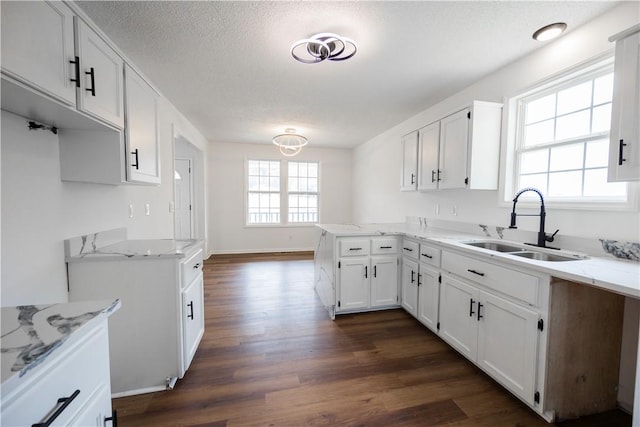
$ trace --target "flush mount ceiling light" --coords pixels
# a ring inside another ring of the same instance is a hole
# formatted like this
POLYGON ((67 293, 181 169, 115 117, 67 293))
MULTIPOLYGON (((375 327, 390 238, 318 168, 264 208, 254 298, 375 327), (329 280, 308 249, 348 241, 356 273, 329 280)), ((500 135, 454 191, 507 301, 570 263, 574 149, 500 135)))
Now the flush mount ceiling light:
POLYGON ((550 40, 558 36, 567 29, 567 24, 563 22, 558 22, 543 27, 534 32, 532 38, 538 41, 545 41, 550 40))
POLYGON ((331 33, 318 33, 307 39, 300 40, 293 44, 291 51, 292 56, 298 61, 304 63, 318 63, 325 60, 338 61, 342 61, 353 57, 357 51, 357 46, 354 41, 346 37, 331 33))
POLYGON ((303 146, 307 145, 308 141, 306 137, 303 136, 296 133, 296 129, 290 128, 286 128, 284 134, 280 134, 273 137, 273 143, 279 147, 281 153, 286 156, 294 156, 298 154, 301 150, 303 146))

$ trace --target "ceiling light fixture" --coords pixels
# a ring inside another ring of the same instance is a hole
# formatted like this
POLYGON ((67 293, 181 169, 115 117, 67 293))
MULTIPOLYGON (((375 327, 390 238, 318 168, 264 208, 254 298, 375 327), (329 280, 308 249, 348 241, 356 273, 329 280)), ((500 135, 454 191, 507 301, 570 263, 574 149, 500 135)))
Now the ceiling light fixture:
POLYGON ((338 61, 342 61, 353 57, 357 51, 357 46, 355 42, 349 38, 330 33, 318 33, 309 38, 300 40, 293 44, 291 48, 291 55, 298 61, 304 63, 318 63, 325 60, 338 61))
POLYGON ((279 147, 281 153, 285 156, 291 157, 297 155, 301 150, 303 146, 307 145, 308 141, 306 137, 303 136, 296 133, 296 129, 290 128, 286 128, 284 134, 280 134, 273 137, 273 143, 279 147))
POLYGON ((550 40, 558 36, 566 30, 567 24, 563 22, 557 22, 543 27, 534 32, 532 36, 534 40, 541 41, 545 41, 550 40))

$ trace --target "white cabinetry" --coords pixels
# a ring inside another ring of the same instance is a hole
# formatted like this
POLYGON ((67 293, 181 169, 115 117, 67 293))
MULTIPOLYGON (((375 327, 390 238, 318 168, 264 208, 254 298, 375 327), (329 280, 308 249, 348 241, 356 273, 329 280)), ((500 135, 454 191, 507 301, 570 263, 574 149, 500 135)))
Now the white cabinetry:
POLYGON ((365 311, 390 307, 397 307, 398 301, 398 272, 397 237, 371 237, 359 238, 341 238, 337 239, 338 252, 340 256, 337 263, 338 290, 337 295, 336 313, 345 312, 365 311))
POLYGON ((71 301, 118 298, 122 301, 122 307, 118 314, 111 319, 109 333, 111 368, 111 385, 113 393, 118 396, 161 390, 165 389, 167 378, 183 378, 204 331, 202 288, 202 249, 197 246, 187 253, 185 258, 135 258, 119 257, 92 261, 87 259, 68 263, 69 297, 71 301))
POLYGON ((19 387, 7 394, 3 391, 2 402, 2 424, 6 426, 30 426, 48 420, 52 421, 52 425, 61 426, 65 425, 101 427, 115 425, 111 408, 111 401, 109 377, 109 349, 107 319, 88 330, 80 339, 70 339, 59 348, 46 357, 42 364, 33 368, 27 373, 19 387), (55 410, 63 409, 56 416, 55 410))
POLYGON ((125 139, 127 150, 127 180, 131 182, 160 184, 160 165, 158 101, 159 96, 151 86, 137 73, 131 67, 127 65, 125 69, 126 118, 125 139))
POLYGON ((608 181, 636 181, 640 179, 640 119, 640 48, 640 24, 608 39, 616 42, 615 53, 614 87, 610 141, 608 181))
POLYGON ((501 127, 502 104, 474 101, 470 106, 409 134, 402 139, 403 155, 401 190, 470 189, 497 189, 501 127), (412 178, 417 170, 417 182, 412 178), (417 152, 413 147, 417 143, 417 152))

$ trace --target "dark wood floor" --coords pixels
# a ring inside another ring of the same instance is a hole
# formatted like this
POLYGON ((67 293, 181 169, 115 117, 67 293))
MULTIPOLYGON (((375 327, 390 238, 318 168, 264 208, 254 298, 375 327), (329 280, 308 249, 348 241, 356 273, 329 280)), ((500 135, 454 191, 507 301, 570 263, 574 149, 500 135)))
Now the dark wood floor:
MULTIPOLYGON (((189 370, 174 390, 117 399, 113 401, 121 426, 452 426, 550 426, 546 422, 402 310, 395 310, 338 317, 335 322, 331 321, 313 290, 313 268, 312 253, 262 255, 216 256, 204 263, 206 332, 189 370)), ((593 417, 561 423, 562 427, 631 426, 631 416, 617 411, 593 417)))

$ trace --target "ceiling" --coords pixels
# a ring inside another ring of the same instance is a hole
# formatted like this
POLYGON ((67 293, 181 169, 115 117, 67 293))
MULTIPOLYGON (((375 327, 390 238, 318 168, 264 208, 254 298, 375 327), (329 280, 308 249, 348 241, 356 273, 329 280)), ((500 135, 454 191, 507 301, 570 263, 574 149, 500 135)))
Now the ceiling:
POLYGON ((471 2, 443 1, 330 2, 302 1, 290 2, 200 1, 78 1, 79 5, 171 102, 212 142, 253 143, 270 143, 273 136, 292 126, 308 137, 310 145, 349 148, 366 141, 471 84, 486 75, 545 44, 532 40, 531 34, 539 27, 557 21, 567 22, 570 31, 616 5, 610 1, 479 1, 471 2), (289 55, 293 42, 320 32, 332 32, 354 39, 358 45, 358 53, 346 62, 298 63, 289 55))

